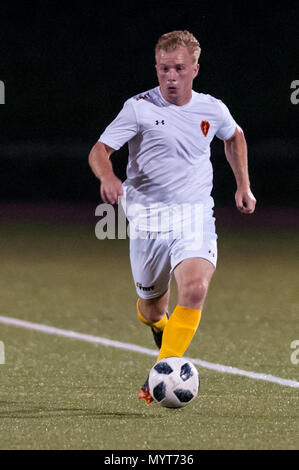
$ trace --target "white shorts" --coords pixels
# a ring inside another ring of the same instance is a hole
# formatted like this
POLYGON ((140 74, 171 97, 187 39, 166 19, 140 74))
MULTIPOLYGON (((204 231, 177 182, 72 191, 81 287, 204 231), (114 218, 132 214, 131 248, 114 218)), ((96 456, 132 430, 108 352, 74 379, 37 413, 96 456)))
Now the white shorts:
POLYGON ((213 216, 209 216, 208 221, 205 217, 203 227, 203 235, 199 240, 195 235, 177 239, 165 238, 165 234, 153 233, 148 232, 144 234, 143 238, 130 239, 130 258, 133 277, 137 293, 139 297, 146 299, 154 298, 162 295, 168 290, 175 267, 182 261, 189 258, 202 258, 211 262, 216 269, 217 259, 217 235, 215 231, 215 220, 213 216))

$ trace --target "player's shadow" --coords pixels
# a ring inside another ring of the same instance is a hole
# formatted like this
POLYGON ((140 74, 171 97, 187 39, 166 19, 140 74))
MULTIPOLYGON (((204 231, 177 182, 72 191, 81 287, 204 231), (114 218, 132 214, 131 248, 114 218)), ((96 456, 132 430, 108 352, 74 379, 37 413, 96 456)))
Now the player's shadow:
MULTIPOLYGON (((122 419, 126 418, 139 419, 144 419, 149 417, 143 411, 139 412, 127 412, 113 411, 109 412, 98 409, 68 408, 40 407, 32 407, 25 409, 17 408, 19 409, 0 411, 0 418, 21 419, 28 419, 69 417, 80 417, 96 419, 122 419)), ((0 407, 4 404, 0 400, 0 407)), ((152 416, 153 419, 156 416, 152 416)), ((160 419, 160 416, 156 417, 160 419)), ((7 402, 5 402, 6 406, 7 402)))

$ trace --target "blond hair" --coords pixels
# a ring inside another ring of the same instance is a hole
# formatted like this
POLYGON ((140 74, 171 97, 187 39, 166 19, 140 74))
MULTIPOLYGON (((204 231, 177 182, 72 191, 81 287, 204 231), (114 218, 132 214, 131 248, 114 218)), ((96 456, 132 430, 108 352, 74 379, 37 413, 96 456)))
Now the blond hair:
POLYGON ((161 50, 168 52, 172 51, 176 49, 181 46, 188 48, 190 54, 192 55, 194 63, 197 63, 199 59, 201 51, 200 45, 198 41, 193 34, 186 30, 178 30, 163 34, 159 39, 156 45, 155 50, 155 55, 161 50))

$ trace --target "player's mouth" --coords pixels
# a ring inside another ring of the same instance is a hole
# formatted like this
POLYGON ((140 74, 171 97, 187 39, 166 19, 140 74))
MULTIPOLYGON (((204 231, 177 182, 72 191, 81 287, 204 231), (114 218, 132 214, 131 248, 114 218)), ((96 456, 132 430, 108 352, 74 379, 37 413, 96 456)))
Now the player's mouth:
POLYGON ((167 90, 170 92, 176 92, 177 91, 177 87, 173 86, 169 86, 168 88, 167 86, 167 90))

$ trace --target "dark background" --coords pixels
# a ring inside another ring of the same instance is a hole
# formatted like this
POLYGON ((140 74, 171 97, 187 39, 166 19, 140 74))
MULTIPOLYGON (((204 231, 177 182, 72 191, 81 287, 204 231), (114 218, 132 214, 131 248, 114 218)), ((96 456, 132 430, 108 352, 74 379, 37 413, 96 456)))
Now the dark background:
MULTIPOLYGON (((189 29, 198 39, 202 48, 200 76, 194 81, 194 89, 222 99, 245 132, 249 149, 249 165, 252 188, 260 206, 297 206, 298 169, 298 141, 299 107, 290 103, 291 81, 299 79, 298 62, 298 25, 299 9, 295 2, 233 1, 228 2, 188 1, 90 1, 64 2, 42 0, 33 2, 1 2, 0 33, 1 60, 0 78, 5 84, 5 105, 0 106, 0 123, 1 201, 46 202, 53 201, 100 202, 99 183, 91 172, 87 162, 88 153, 104 129, 120 110, 124 101, 131 96, 157 85, 154 64, 154 46, 160 35, 174 29, 189 29)), ((223 154, 223 143, 215 138, 212 147, 215 186, 213 195, 218 206, 234 205, 235 180, 223 154)), ((113 155, 114 171, 124 180, 127 154, 127 146, 113 155)))

